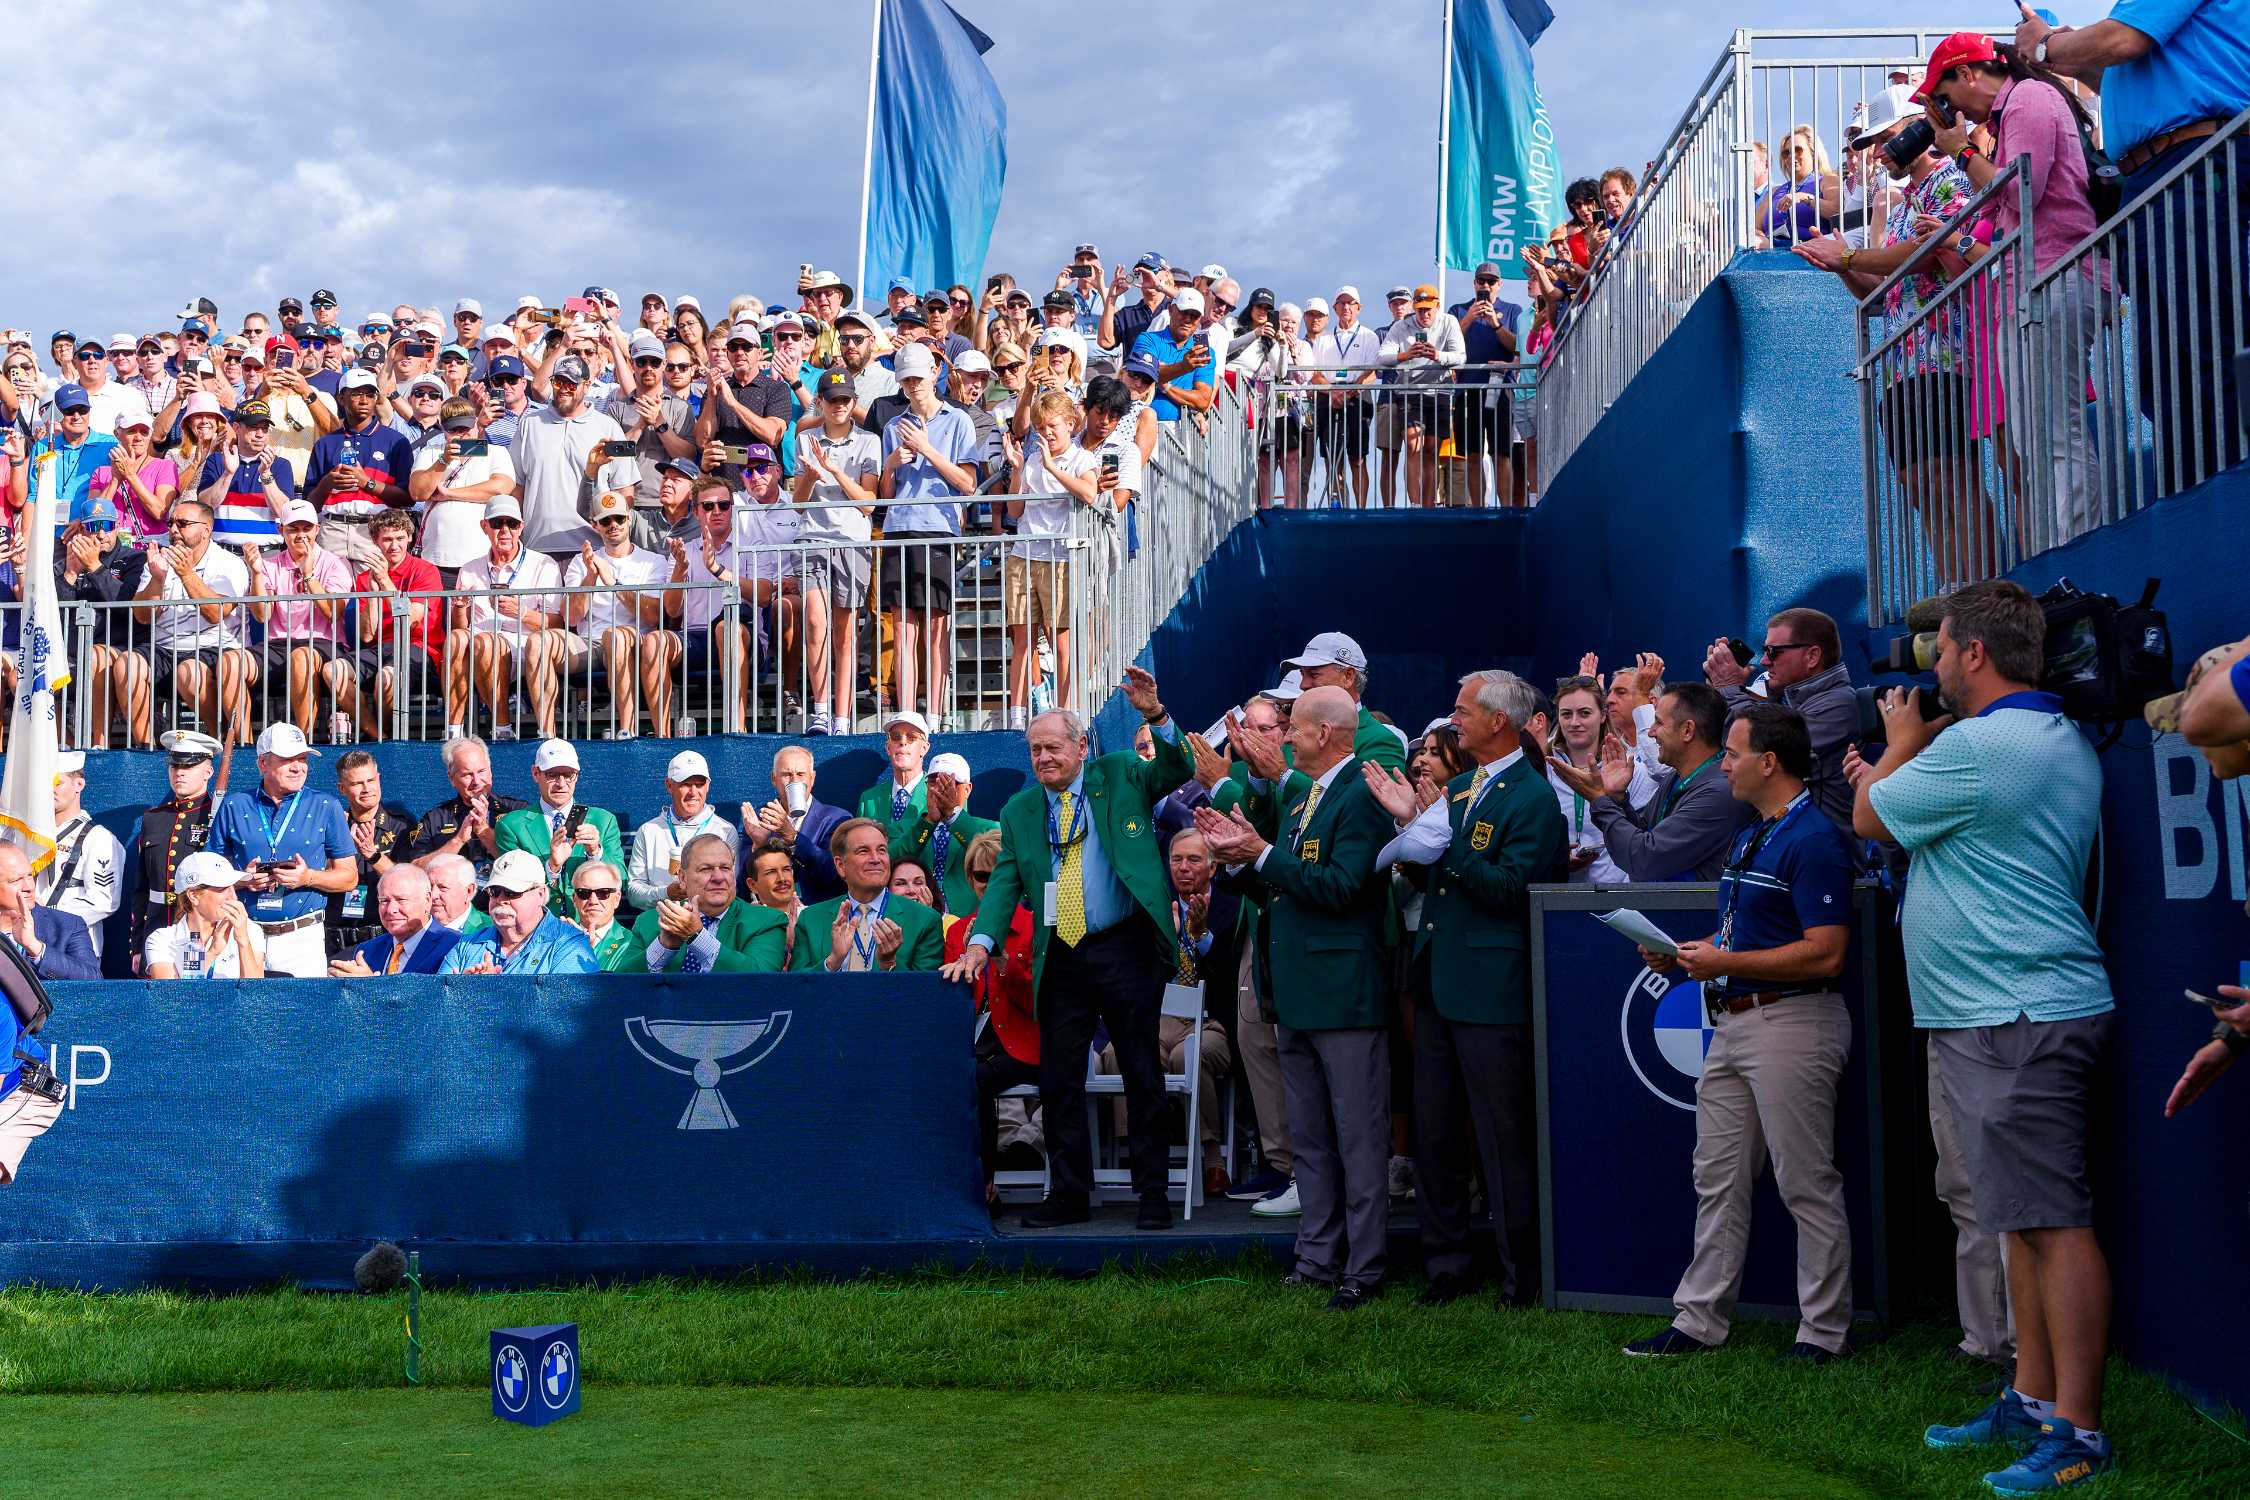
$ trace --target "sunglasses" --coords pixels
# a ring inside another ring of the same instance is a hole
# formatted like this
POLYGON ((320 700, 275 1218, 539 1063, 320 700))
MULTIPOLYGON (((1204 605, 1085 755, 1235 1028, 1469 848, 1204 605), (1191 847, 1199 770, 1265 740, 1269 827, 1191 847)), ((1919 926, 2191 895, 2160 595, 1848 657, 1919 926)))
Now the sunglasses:
POLYGON ((732 509, 732 502, 698 502, 698 509, 705 512, 712 513, 722 512, 732 509))
POLYGON ((167 529, 176 531, 203 527, 207 528, 212 524, 209 520, 190 517, 176 517, 168 520, 167 529))
POLYGON ((1238 304, 1222 299, 1213 299, 1212 303, 1214 310, 1220 313, 1232 312, 1238 304))
POLYGON ((520 529, 521 522, 513 519, 503 518, 489 519, 484 524, 491 530, 509 530, 520 529))
POLYGON ((228 352, 221 355, 221 362, 227 364, 241 364, 246 356, 237 352, 228 352))
MULTIPOLYGON (((665 362, 661 357, 637 357, 632 360, 633 367, 637 369, 657 369, 663 367, 665 362)), ((678 368, 686 368, 684 365, 678 368)))
POLYGON ((90 414, 90 406, 82 405, 74 405, 74 406, 58 408, 59 414, 65 417, 86 416, 90 414))
POLYGON ((579 900, 612 900, 619 896, 621 887, 574 887, 573 893, 579 900))
POLYGON ((522 383, 523 377, 515 375, 498 375, 490 378, 490 383, 505 386, 518 384, 522 383))
POLYGON ((839 343, 845 345, 855 345, 864 344, 869 341, 869 335, 862 334, 839 334, 839 343))
POLYGON ((696 368, 692 362, 674 362, 666 361, 663 366, 667 371, 684 372, 691 372, 696 368))
POLYGON ((628 523, 631 517, 620 515, 608 515, 596 518, 594 523, 598 526, 623 525, 628 523))

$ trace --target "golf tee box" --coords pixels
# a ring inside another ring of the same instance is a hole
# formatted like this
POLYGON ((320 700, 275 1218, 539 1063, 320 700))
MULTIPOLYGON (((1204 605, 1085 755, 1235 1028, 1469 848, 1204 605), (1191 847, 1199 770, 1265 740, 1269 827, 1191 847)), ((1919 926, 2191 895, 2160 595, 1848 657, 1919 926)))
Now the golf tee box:
POLYGON ((536 1428, 547 1425, 579 1411, 579 1334, 575 1323, 495 1330, 491 1332, 492 1408, 494 1417, 536 1428))

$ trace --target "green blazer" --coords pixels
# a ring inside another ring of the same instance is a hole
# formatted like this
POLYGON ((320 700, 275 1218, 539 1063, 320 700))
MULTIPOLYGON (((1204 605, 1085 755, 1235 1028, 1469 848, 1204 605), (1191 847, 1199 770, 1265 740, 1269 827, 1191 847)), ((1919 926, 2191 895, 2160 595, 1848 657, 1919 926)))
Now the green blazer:
POLYGON ((1293 837, 1314 784, 1307 778, 1305 794, 1284 799, 1277 837, 1256 874, 1270 892, 1262 963, 1280 1022, 1296 1030, 1375 1028, 1389 1024, 1390 969, 1385 942, 1389 885, 1376 868, 1376 857, 1397 830, 1365 786, 1356 757, 1342 764, 1299 841, 1293 837))
MULTIPOLYGON (((552 836, 543 810, 537 805, 504 813, 493 828, 498 854, 522 848, 544 862, 551 858, 552 836)), ((599 832, 601 857, 619 871, 621 884, 626 867, 619 825, 614 814, 601 808, 588 807, 585 822, 599 832)), ((576 870, 590 857, 582 847, 574 847, 559 876, 551 876, 549 910, 568 920, 577 921, 576 902, 569 889, 576 870)))
POLYGON ((857 816, 870 818, 884 825, 894 849, 902 837, 909 837, 927 811, 927 776, 918 779, 909 796, 909 811, 903 821, 893 819, 891 814, 894 779, 887 768, 885 774, 861 796, 857 808, 857 816))
MULTIPOLYGON (((968 914, 976 909, 978 898, 968 879, 965 855, 968 843, 983 833, 998 828, 997 821, 976 817, 965 810, 959 811, 950 826, 944 869, 931 871, 947 913, 968 914)), ((910 858, 928 864, 937 826, 925 816, 916 819, 912 825, 892 831, 891 854, 894 861, 910 858)))
MULTIPOLYGON (((1359 714, 1354 743, 1354 758, 1394 770, 1404 771, 1406 764, 1404 744, 1393 730, 1375 718, 1372 712, 1362 704, 1359 714)), ((1285 779, 1281 792, 1283 799, 1298 804, 1309 794, 1311 779, 1292 769, 1285 779)), ((1293 749, 1285 743, 1282 752, 1293 768, 1293 749)))
MULTIPOLYGON (((1157 957, 1169 970, 1175 959, 1177 937, 1171 909, 1172 887, 1154 830, 1153 806, 1192 777, 1193 764, 1175 720, 1171 738, 1155 737, 1155 758, 1144 763, 1128 749, 1086 761, 1081 772, 1083 793, 1106 857, 1133 899, 1154 921, 1158 935, 1157 957)), ((1011 798, 1001 813, 1002 849, 973 928, 1001 952, 1019 902, 1028 908, 1033 918, 1034 1001, 1045 979, 1049 930, 1045 920, 1044 890, 1056 867, 1048 837, 1048 791, 1035 781, 1011 798)))
MULTIPOLYGON (((893 895, 884 908, 884 915, 901 926, 903 937, 896 968, 902 972, 933 972, 944 966, 944 921, 938 913, 921 903, 893 895)), ((792 971, 822 971, 832 951, 831 931, 846 898, 839 897, 804 908, 798 918, 796 942, 788 965, 792 971)))
POLYGON ((1452 841, 1427 875, 1415 953, 1429 964, 1429 992, 1436 1011, 1448 1020, 1473 1024, 1528 1024, 1531 994, 1528 887, 1533 883, 1560 883, 1568 878, 1569 828, 1547 779, 1525 759, 1487 782, 1473 808, 1467 800, 1474 771, 1457 776, 1446 788, 1452 841))
MULTIPOLYGON (((722 915, 716 927, 720 951, 713 973, 769 973, 782 971, 785 954, 787 917, 781 912, 736 898, 722 915)), ((660 928, 657 910, 645 911, 634 925, 633 934, 640 942, 645 953, 648 946, 655 943, 660 928)), ((663 972, 677 972, 684 949, 675 950, 663 972)))
POLYGON ((594 945, 594 955, 603 972, 618 973, 645 973, 645 958, 646 940, 639 937, 632 928, 621 922, 613 922, 601 941, 594 945))

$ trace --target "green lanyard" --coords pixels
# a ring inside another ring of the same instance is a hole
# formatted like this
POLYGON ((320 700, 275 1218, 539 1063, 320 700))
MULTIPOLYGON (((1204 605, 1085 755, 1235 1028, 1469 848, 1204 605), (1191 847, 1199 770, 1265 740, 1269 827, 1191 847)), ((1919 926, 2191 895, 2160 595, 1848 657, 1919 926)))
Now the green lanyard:
POLYGON ((1667 817, 1680 793, 1706 769, 1721 758, 1714 754, 1686 776, 1680 778, 1668 789, 1658 816, 1658 823, 1667 817))

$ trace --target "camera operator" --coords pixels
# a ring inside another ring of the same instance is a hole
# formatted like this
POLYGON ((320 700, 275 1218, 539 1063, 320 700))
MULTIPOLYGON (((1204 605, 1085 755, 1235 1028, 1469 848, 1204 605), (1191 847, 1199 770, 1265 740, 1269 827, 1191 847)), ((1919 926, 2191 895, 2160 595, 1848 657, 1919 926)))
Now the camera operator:
POLYGON ((1857 834, 1901 843, 1913 859, 1901 915, 1915 1025, 1929 1031, 1943 1090, 1958 1127, 1982 1227, 2003 1236, 2019 1346, 2015 1382, 1965 1425, 1929 1427, 1925 1441, 1941 1449, 2010 1441, 2034 1445, 2024 1459, 1987 1479, 2003 1493, 2052 1487, 2064 1469, 2092 1477, 2114 1466, 2112 1446, 2099 1429, 2110 1300, 2109 1271, 2094 1230, 2088 1162, 2088 1098, 2104 1067, 2115 1004, 2080 893, 2099 822, 2103 775, 2093 748, 2060 711, 2060 699, 2038 689, 2047 623, 2039 603, 2015 582, 1995 581, 1965 586, 1944 600, 1936 666, 1942 700, 1958 717, 1924 722, 1916 690, 1892 690, 1881 701, 1888 748, 1875 767, 1848 753, 1857 834))

